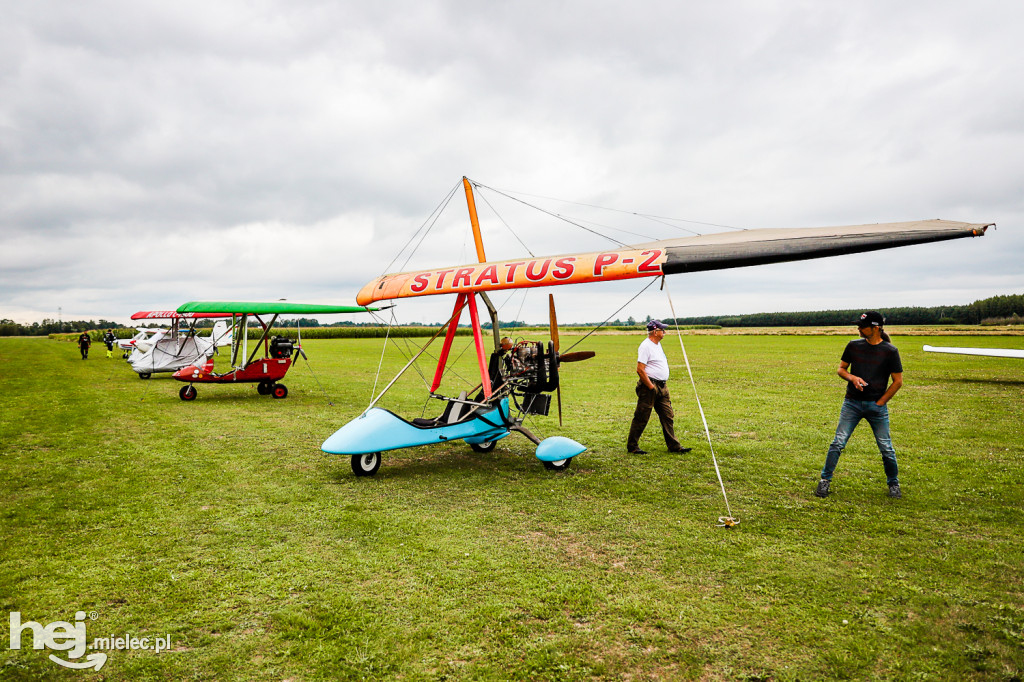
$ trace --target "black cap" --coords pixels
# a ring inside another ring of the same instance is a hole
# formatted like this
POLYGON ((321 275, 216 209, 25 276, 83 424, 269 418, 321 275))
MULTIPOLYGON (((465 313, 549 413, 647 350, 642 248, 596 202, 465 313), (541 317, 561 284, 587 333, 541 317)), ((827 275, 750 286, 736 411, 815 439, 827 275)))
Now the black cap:
POLYGON ((647 329, 649 333, 657 329, 660 330, 665 331, 667 330, 667 326, 659 320, 650 320, 647 324, 647 329))
POLYGON ((882 327, 885 323, 885 319, 879 312, 873 311, 869 311, 861 314, 856 324, 858 328, 871 327, 882 327))

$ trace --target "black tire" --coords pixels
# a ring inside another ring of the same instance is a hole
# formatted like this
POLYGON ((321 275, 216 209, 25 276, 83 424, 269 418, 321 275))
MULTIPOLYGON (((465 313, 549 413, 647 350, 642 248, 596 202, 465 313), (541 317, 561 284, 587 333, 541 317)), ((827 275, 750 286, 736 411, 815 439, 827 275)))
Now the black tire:
POLYGON ((352 455, 351 460, 351 468, 356 476, 372 476, 376 474, 380 467, 382 459, 380 452, 369 453, 356 455, 352 455))
POLYGON ((286 386, 282 384, 274 384, 271 388, 271 394, 273 398, 278 399, 284 399, 288 394, 288 390, 286 386))
POLYGON ((487 453, 492 451, 495 449, 497 441, 493 440, 494 441, 487 441, 480 443, 471 443, 469 444, 471 448, 474 452, 481 453, 487 453))
POLYGON ((566 458, 568 459, 560 460, 555 462, 543 461, 543 464, 546 469, 554 471, 564 471, 569 468, 574 458, 566 458))
POLYGON ((271 392, 271 388, 272 384, 266 381, 262 381, 257 384, 257 390, 258 394, 263 395, 269 395, 271 392))
POLYGON ((149 379, 150 379, 151 375, 152 374, 147 372, 143 372, 138 374, 139 378, 144 380, 149 379))
POLYGON ((197 391, 192 385, 188 385, 183 387, 179 390, 179 396, 181 400, 186 401, 191 401, 196 399, 197 395, 197 391))

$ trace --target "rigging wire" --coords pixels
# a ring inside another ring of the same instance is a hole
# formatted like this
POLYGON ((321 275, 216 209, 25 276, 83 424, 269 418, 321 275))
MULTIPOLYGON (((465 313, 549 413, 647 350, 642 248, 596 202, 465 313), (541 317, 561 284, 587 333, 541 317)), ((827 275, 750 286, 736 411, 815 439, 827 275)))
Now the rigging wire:
POLYGON ((586 231, 613 242, 620 246, 624 247, 628 245, 613 238, 578 223, 565 217, 529 203, 523 200, 494 188, 471 181, 474 186, 488 189, 519 203, 578 227, 586 231))
POLYGON ((684 228, 665 221, 674 221, 740 231, 745 231, 750 228, 744 228, 701 221, 663 216, 601 206, 587 203, 568 200, 523 192, 514 192, 517 194, 555 201, 608 211, 628 214, 658 222, 662 222, 667 226, 693 233, 698 235, 702 233, 684 228))
POLYGON ((421 225, 410 237, 409 239, 396 254, 390 263, 381 271, 381 275, 386 274, 409 246, 416 238, 417 235, 426 227, 420 240, 410 253, 403 264, 402 269, 406 267, 412 256, 422 243, 423 240, 433 227, 457 190, 460 184, 456 184, 421 225))
POLYGON ((376 398, 374 398, 364 412, 368 412, 400 378, 410 366, 414 365, 415 361, 422 355, 437 336, 451 324, 455 319, 455 311, 449 319, 447 323, 439 327, 438 331, 433 334, 416 355, 412 357, 409 361, 389 383, 376 398))
MULTIPOLYGON (((515 317, 515 321, 520 321, 521 315, 522 310, 524 306, 528 291, 527 289, 521 289, 522 296, 519 308, 515 317)), ((517 292, 514 290, 506 300, 506 304, 517 292)))
POLYGON ((673 303, 668 289, 665 285, 665 277, 662 276, 663 287, 665 291, 673 317, 673 321, 680 344, 698 408, 712 456, 715 470, 722 493, 728 516, 719 517, 719 527, 730 528, 739 524, 739 520, 733 517, 710 434, 708 423, 699 397, 690 363, 686 352, 673 303))
POLYGON ((649 288, 658 279, 652 278, 640 291, 614 312, 607 318, 566 350, 566 351, 559 353, 564 354, 570 351, 599 329, 608 323, 608 322, 612 317, 620 312, 627 306, 635 300, 649 288))
MULTIPOLYGON (((651 241, 655 241, 656 237, 651 236, 637 232, 632 231, 591 220, 585 220, 581 218, 577 220, 602 228, 642 238, 651 241)), ((698 234, 700 233, 693 232, 693 234, 698 234)))
MULTIPOLYGON (((406 359, 415 354, 411 347, 413 345, 410 341, 408 336, 404 336, 390 337, 390 329, 397 324, 397 320, 395 316, 393 308, 398 306, 391 306, 392 310, 392 322, 385 322, 371 312, 371 316, 378 320, 378 327, 387 329, 386 334, 384 348, 386 349, 388 338, 391 342, 406 359), (407 347, 404 350, 395 338, 401 338, 407 347)), ((419 375, 425 386, 429 388, 426 378, 423 374, 419 367, 414 365, 414 368, 419 375)), ((382 357, 380 362, 382 363, 384 350, 382 348, 382 357)), ((378 366, 378 375, 381 368, 378 366)), ((423 349, 416 349, 421 352, 423 349)))
MULTIPOLYGON (((376 390, 383 361, 385 352, 390 338, 391 323, 388 323, 385 334, 385 339, 382 345, 382 350, 374 380, 373 387, 371 391, 371 401, 374 394, 376 394, 376 390)), ((392 305, 391 312, 391 318, 393 322, 395 319, 394 308, 392 305)), ((375 317, 373 314, 371 311, 371 316, 375 317)))
POLYGON ((499 213, 498 213, 487 199, 485 195, 481 194, 480 196, 492 211, 505 226, 508 230, 531 256, 535 258, 535 254, 531 251, 510 226, 499 213))

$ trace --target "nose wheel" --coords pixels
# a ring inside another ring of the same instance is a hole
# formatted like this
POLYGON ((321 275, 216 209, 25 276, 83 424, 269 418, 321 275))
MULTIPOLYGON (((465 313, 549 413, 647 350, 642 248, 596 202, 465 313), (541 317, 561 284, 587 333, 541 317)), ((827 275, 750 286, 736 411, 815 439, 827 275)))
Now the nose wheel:
POLYGON ((179 396, 181 400, 186 401, 192 401, 196 399, 197 395, 197 390, 191 384, 181 388, 179 391, 179 396))
POLYGON ((381 452, 370 453, 355 455, 351 456, 351 466, 353 471, 356 476, 372 476, 376 474, 380 467, 381 463, 381 452))
POLYGON ((548 461, 543 461, 543 464, 546 469, 554 471, 563 471, 569 468, 572 461, 572 458, 550 462, 548 461))

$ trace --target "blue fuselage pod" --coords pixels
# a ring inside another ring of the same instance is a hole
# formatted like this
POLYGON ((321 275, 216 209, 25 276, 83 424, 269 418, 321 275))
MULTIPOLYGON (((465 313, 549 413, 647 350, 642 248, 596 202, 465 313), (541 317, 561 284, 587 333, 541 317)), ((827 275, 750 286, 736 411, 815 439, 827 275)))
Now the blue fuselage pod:
MULTIPOLYGON (((497 440, 509 434, 508 403, 507 397, 496 406, 478 408, 467 417, 454 423, 445 423, 439 419, 437 423, 412 423, 386 409, 372 408, 339 429, 322 444, 321 449, 329 454, 350 455, 372 453, 463 439, 471 443, 479 443, 497 440)), ((419 420, 423 422, 433 422, 433 420, 419 420)))
POLYGON ((549 462, 556 462, 571 458, 585 451, 586 447, 575 441, 566 437, 554 436, 545 439, 537 446, 536 455, 539 460, 549 462))

